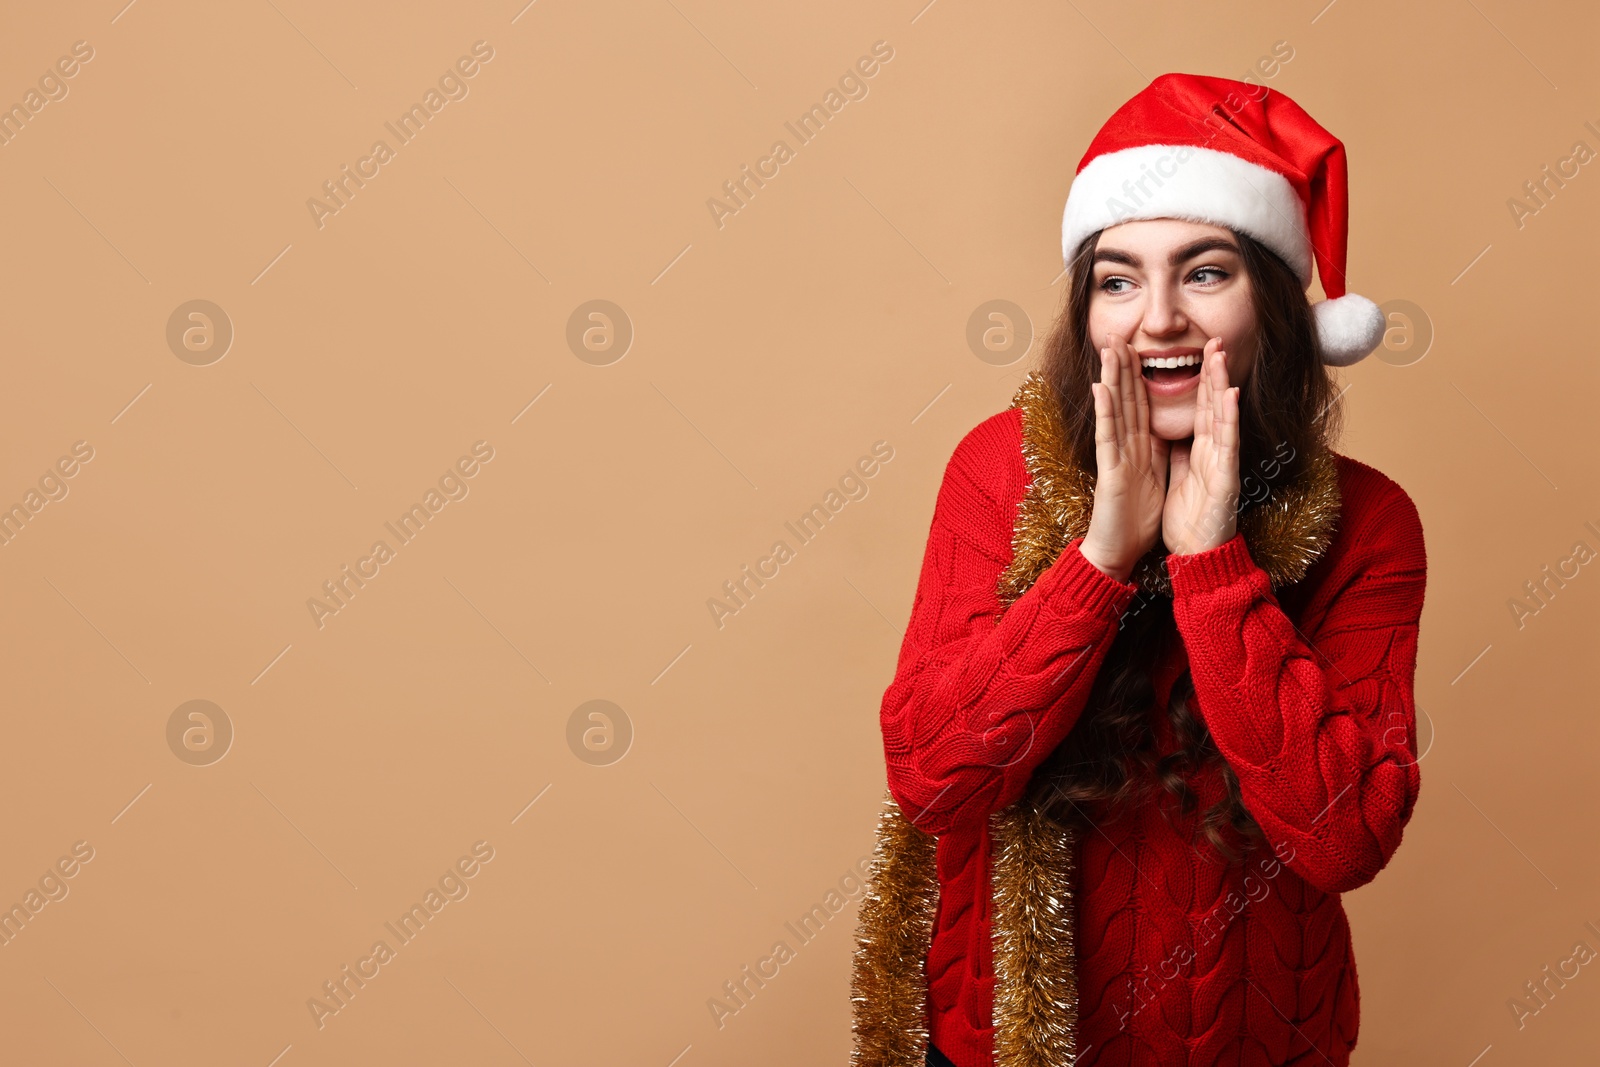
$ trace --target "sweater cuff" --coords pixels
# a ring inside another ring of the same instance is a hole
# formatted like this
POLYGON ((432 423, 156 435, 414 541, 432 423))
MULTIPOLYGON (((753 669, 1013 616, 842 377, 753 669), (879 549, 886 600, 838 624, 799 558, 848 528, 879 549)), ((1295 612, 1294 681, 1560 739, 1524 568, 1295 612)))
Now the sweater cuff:
POLYGON ((1214 548, 1191 554, 1166 556, 1166 567, 1175 598, 1183 598, 1197 594, 1203 594, 1265 574, 1251 557, 1242 533, 1237 532, 1230 540, 1214 548))
POLYGON ((1075 610, 1119 619, 1139 589, 1135 583, 1119 581, 1102 571, 1080 553, 1080 538, 1068 543, 1040 581, 1048 599, 1063 597, 1075 610))

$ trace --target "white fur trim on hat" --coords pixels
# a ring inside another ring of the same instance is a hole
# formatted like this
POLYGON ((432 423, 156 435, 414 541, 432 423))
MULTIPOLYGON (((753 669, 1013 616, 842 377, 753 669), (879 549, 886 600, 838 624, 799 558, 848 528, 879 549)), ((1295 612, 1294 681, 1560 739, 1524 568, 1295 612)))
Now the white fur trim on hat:
POLYGON ((1170 217, 1206 222, 1242 231, 1272 248, 1297 273, 1303 287, 1310 286, 1313 262, 1304 206, 1285 176, 1229 153, 1194 146, 1144 145, 1102 154, 1083 167, 1071 185, 1063 216, 1063 256, 1068 267, 1077 244, 1091 233, 1129 220, 1170 217))
POLYGON ((1386 316, 1372 300, 1356 294, 1349 293, 1335 299, 1321 301, 1311 306, 1323 352, 1323 362, 1334 366, 1347 366, 1359 361, 1371 352, 1381 343, 1386 327, 1386 316))

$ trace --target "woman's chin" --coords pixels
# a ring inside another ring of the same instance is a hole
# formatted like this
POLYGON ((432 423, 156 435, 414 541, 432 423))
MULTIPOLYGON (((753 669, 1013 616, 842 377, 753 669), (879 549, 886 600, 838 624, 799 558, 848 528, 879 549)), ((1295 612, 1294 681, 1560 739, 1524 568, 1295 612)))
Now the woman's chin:
POLYGON ((1194 417, 1192 406, 1180 411, 1163 411, 1158 407, 1152 409, 1150 427, 1152 436, 1171 442, 1180 442, 1193 436, 1194 417))

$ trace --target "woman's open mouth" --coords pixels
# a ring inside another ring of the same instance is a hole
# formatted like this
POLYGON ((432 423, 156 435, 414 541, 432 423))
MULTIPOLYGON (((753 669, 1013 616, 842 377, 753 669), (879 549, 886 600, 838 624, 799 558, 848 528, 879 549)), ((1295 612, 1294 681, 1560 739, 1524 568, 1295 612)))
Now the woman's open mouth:
POLYGON ((1197 376, 1200 370, 1202 357, 1200 353, 1168 356, 1145 357, 1141 359, 1142 374, 1147 381, 1174 382, 1197 376))
POLYGON ((1140 359, 1142 375, 1149 395, 1159 397, 1169 397, 1181 395, 1197 387, 1203 359, 1203 350, 1196 348, 1173 348, 1142 353, 1140 359))

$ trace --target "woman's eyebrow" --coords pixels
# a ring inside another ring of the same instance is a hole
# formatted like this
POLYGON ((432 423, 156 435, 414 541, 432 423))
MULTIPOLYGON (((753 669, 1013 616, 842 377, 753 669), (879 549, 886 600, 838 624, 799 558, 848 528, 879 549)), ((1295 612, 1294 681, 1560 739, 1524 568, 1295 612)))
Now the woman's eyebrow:
MULTIPOLYGON (((1174 251, 1169 257, 1169 265, 1177 266, 1196 256, 1209 251, 1226 251, 1242 255, 1238 247, 1229 240, 1216 237, 1206 237, 1193 242, 1174 251)), ((1133 253, 1113 248, 1097 248, 1092 262, 1113 262, 1135 267, 1143 266, 1143 260, 1133 253)))
POLYGON ((1110 248, 1097 248, 1093 258, 1093 263, 1108 262, 1118 263, 1134 267, 1142 267, 1142 260, 1137 256, 1121 250, 1110 248))
POLYGON ((1169 258, 1169 265, 1176 266, 1202 253, 1214 251, 1226 251, 1242 255, 1239 248, 1230 240, 1217 237, 1208 237, 1196 241, 1173 252, 1169 258))

